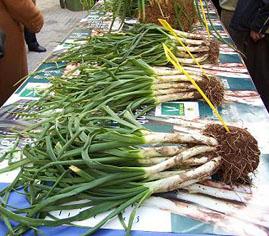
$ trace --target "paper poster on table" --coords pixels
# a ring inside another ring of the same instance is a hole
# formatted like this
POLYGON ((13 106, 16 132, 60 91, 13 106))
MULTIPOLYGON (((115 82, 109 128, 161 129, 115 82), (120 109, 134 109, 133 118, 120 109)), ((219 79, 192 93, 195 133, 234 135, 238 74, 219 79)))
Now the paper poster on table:
MULTIPOLYGON (((225 86, 225 104, 218 110, 227 123, 246 128, 253 134, 258 141, 262 153, 259 167, 254 176, 252 186, 247 185, 237 186, 229 186, 219 182, 208 180, 196 185, 191 188, 154 196, 148 200, 139 208, 134 221, 133 230, 137 230, 137 235, 145 235, 150 232, 154 235, 163 235, 158 233, 210 234, 231 235, 269 235, 269 146, 269 119, 268 114, 253 84, 239 55, 225 45, 221 45, 220 65, 214 66, 205 66, 205 70, 212 76, 216 76, 221 79, 225 86), (204 192, 196 193, 197 188, 204 190, 204 192)), ((3 153, 17 143, 15 139, 5 137, 13 133, 14 128, 21 129, 30 125, 18 114, 26 111, 27 103, 32 100, 37 99, 41 91, 49 86, 48 77, 61 75, 61 70, 54 68, 45 62, 40 68, 46 69, 41 73, 34 75, 21 86, 5 106, 0 109, 0 152, 3 153)), ((144 116, 138 119, 143 125, 152 130, 162 132, 186 132, 180 126, 174 123, 175 119, 180 119, 197 122, 197 127, 203 126, 217 120, 214 116, 208 105, 201 101, 176 101, 161 104, 144 116)), ((105 15, 95 10, 90 16, 85 18, 81 23, 94 28, 107 29, 110 15, 105 15)), ((21 193, 22 189, 18 189, 12 195, 10 205, 25 207, 29 204, 21 193)), ((18 169, 7 174, 0 173, 0 188, 7 186, 16 176, 18 169)), ((124 228, 116 217, 102 228, 111 229, 110 235, 119 235, 119 231, 113 230, 124 228)), ((103 214, 81 222, 75 222, 77 227, 92 227, 107 214, 103 214)), ((75 38, 88 37, 85 31, 76 30, 61 46, 74 42, 75 38)), ((72 216, 76 211, 52 211, 52 215, 61 218, 72 216)), ((228 36, 217 19, 214 9, 210 8, 210 14, 215 17, 213 21, 224 36, 228 36)), ((64 235, 67 231, 72 235, 76 235, 75 227, 62 226, 60 236, 64 235)), ((123 218, 127 222, 132 208, 130 206, 123 214, 123 218)), ((0 234, 5 235, 6 229, 0 219, 0 234)), ((53 235, 53 229, 44 229, 44 235, 53 235)), ((7 161, 0 163, 0 170, 8 165, 7 161)), ((29 139, 19 144, 23 146, 31 141, 29 139)), ((190 71, 197 72, 197 67, 191 67, 190 71)), ((192 129, 193 134, 200 130, 192 129)))

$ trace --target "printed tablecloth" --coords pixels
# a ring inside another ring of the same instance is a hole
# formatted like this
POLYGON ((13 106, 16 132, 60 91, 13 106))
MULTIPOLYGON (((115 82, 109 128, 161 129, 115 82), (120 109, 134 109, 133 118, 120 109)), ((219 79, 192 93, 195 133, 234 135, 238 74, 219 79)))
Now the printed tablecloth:
MULTIPOLYGON (((252 187, 240 187, 232 188, 224 185, 218 186, 208 182, 212 187, 212 191, 233 195, 234 201, 226 201, 220 197, 216 198, 210 197, 205 194, 198 194, 181 191, 170 194, 170 200, 160 197, 152 197, 138 210, 133 227, 133 235, 163 235, 168 236, 176 234, 215 234, 228 235, 232 234, 251 235, 269 235, 269 205, 268 201, 269 187, 269 116, 241 58, 239 54, 225 44, 221 44, 220 49, 219 65, 203 65, 208 74, 216 76, 221 79, 225 86, 225 103, 219 110, 226 122, 241 127, 247 128, 259 142, 259 146, 262 152, 261 162, 254 178, 252 187)), ((182 131, 182 127, 178 123, 178 118, 194 120, 198 125, 208 123, 212 120, 216 120, 211 110, 205 102, 168 102, 160 105, 146 116, 139 118, 141 123, 152 130, 165 132, 182 131), (164 117, 166 122, 154 119, 155 116, 164 117)), ((53 63, 44 62, 37 69, 38 73, 31 75, 10 98, 0 110, 0 134, 8 134, 11 128, 20 123, 20 117, 11 112, 22 110, 27 101, 38 98, 37 93, 38 89, 49 86, 47 78, 51 76, 61 75, 64 65, 58 65, 58 70, 53 63)), ((82 20, 79 26, 70 33, 63 42, 55 49, 54 53, 63 50, 77 39, 81 40, 88 37, 92 30, 101 30, 108 29, 110 24, 110 15, 99 10, 94 10, 89 12, 89 16, 82 20)), ((80 235, 100 220, 105 215, 101 215, 82 222, 78 222, 79 227, 64 226, 53 228, 40 228, 45 235, 54 235, 67 236, 80 235)), ((95 235, 125 235, 120 222, 116 219, 107 224, 95 235)), ((216 29, 228 42, 232 41, 220 22, 212 3, 209 3, 209 14, 216 29)), ((10 205, 21 207, 27 206, 27 202, 20 193, 13 193, 10 199, 10 205)), ((16 175, 17 170, 0 175, 0 189, 8 185, 16 175)), ((11 139, 0 139, 0 152, 4 152, 16 141, 11 139)), ((63 211, 52 213, 61 218, 71 215, 75 212, 63 211)), ((6 229, 0 219, 0 236, 5 235, 6 229)), ((206 34, 203 28, 197 26, 195 30, 201 34, 206 34)), ((123 216, 127 219, 131 211, 131 207, 124 212, 123 216)), ((192 66, 187 69, 194 72, 199 71, 199 67, 192 66)), ((35 235, 32 231, 25 235, 35 235)), ((3 162, 0 167, 4 167, 7 163, 3 162)))

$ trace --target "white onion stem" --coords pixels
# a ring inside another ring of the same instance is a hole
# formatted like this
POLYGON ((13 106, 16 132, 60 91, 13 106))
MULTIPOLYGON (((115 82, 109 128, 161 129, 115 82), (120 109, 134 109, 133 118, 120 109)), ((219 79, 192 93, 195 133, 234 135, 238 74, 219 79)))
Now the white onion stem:
MULTIPOLYGON (((180 38, 180 39, 182 42, 183 43, 187 46, 192 45, 204 45, 209 46, 210 44, 210 42, 205 40, 195 39, 182 38, 184 37, 180 38)), ((171 39, 176 42, 177 42, 177 41, 176 37, 172 36, 169 36, 170 38, 171 39)))
POLYGON ((189 82, 161 82, 160 84, 158 80, 158 83, 154 84, 154 90, 165 89, 167 89, 174 88, 187 90, 194 89, 196 88, 189 82))
MULTIPOLYGON (((173 82, 190 82, 190 80, 184 75, 160 75, 162 76, 158 76, 157 79, 160 82, 158 83, 163 82, 167 82, 165 83, 170 82, 168 83, 173 82)), ((203 81, 203 78, 198 76, 192 76, 192 79, 197 82, 203 81)))
POLYGON ((178 30, 173 29, 175 30, 173 31, 177 33, 176 34, 180 37, 192 39, 204 40, 205 39, 204 36, 202 36, 198 34, 191 33, 178 30))
POLYGON ((147 144, 160 144, 164 143, 179 144, 205 144, 211 146, 217 146, 219 142, 215 139, 201 134, 191 134, 171 133, 151 132, 146 131, 144 132, 143 132, 146 145, 147 144))
POLYGON ((159 157, 163 157, 168 156, 168 157, 176 155, 180 153, 181 152, 186 150, 186 147, 176 145, 178 146, 170 146, 152 147, 147 147, 143 148, 140 152, 142 157, 147 158, 159 157))
POLYGON ((157 95, 156 98, 156 103, 158 104, 166 102, 175 101, 189 100, 200 99, 201 97, 198 92, 193 91, 195 92, 182 92, 170 94, 164 95, 157 95))
MULTIPOLYGON (((193 53, 196 52, 207 52, 211 49, 207 46, 203 46, 193 47, 189 46, 187 47, 189 51, 193 53)), ((177 45, 177 49, 179 52, 186 51, 184 47, 178 46, 177 45)))
POLYGON ((179 63, 184 64, 194 64, 198 63, 196 62, 201 63, 207 60, 209 56, 210 55, 206 54, 200 57, 194 58, 196 59, 188 58, 177 58, 179 63))
MULTIPOLYGON (((212 175, 212 174, 219 166, 221 161, 221 157, 216 157, 218 158, 215 158, 203 165, 189 170, 184 173, 173 176, 156 181, 147 183, 144 185, 148 187, 153 190, 152 191, 156 193, 174 191, 172 190, 178 189, 179 186, 185 182, 206 177, 212 175)), ((187 150, 184 157, 179 155, 166 161, 152 167, 148 167, 146 170, 147 173, 156 173, 170 168, 177 165, 182 159, 186 158, 187 160, 188 156, 191 156, 191 152, 187 153, 187 150)), ((193 148, 193 150, 189 149, 193 152, 195 151, 193 148)), ((197 153, 200 150, 196 149, 197 153)))
POLYGON ((154 95, 157 96, 168 95, 172 94, 176 94, 180 93, 179 94, 183 93, 183 94, 187 93, 191 93, 194 89, 182 88, 172 88, 168 89, 169 88, 165 89, 159 89, 154 91, 154 95))

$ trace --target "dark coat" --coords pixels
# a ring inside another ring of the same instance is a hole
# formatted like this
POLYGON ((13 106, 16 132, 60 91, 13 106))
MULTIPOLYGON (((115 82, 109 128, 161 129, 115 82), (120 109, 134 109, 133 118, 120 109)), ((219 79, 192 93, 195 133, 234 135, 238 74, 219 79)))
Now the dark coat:
POLYGON ((5 40, 5 33, 1 31, 1 28, 0 30, 0 58, 2 58, 4 54, 5 40))
POLYGON ((265 33, 269 26, 269 0, 239 0, 233 17, 231 21, 230 27, 235 30, 240 31, 251 31, 251 30, 256 32, 265 33))
POLYGON ((30 31, 35 32, 39 32, 43 24, 43 18, 39 10, 35 6, 32 0, 0 0, 0 27, 6 35, 5 50, 5 54, 4 58, 0 59, 0 105, 13 93, 15 89, 14 84, 23 77, 27 75, 27 63, 26 52, 23 33, 23 26, 27 27, 30 31))

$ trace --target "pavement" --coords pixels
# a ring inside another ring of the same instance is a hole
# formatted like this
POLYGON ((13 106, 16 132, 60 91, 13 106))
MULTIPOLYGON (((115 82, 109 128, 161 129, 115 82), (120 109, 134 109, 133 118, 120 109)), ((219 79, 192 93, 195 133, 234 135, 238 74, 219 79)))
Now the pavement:
POLYGON ((83 17, 87 15, 87 12, 74 12, 67 9, 62 9, 60 6, 59 0, 37 0, 37 4, 38 8, 42 11, 45 21, 45 23, 41 31, 37 35, 38 41, 40 45, 44 46, 48 51, 45 53, 28 52, 28 66, 29 72, 34 70, 50 55, 52 51, 68 34, 72 29, 74 29, 79 22, 83 17))

